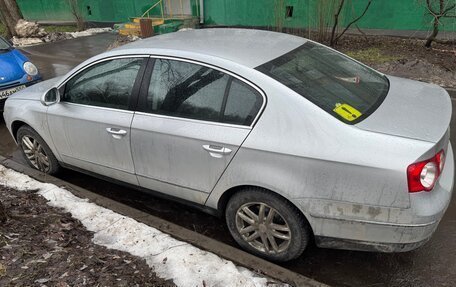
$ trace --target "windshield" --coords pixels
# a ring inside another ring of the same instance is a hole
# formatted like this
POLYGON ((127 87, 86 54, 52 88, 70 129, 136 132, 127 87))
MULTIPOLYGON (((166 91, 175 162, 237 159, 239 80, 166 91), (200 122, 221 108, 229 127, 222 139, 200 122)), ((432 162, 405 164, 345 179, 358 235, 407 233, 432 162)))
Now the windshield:
POLYGON ((337 118, 344 122, 352 124, 359 122, 368 116, 381 104, 389 89, 389 83, 386 77, 375 71, 354 61, 347 57, 322 45, 311 42, 307 42, 296 49, 256 68, 258 70, 273 78, 298 93, 337 118))
POLYGON ((11 47, 9 43, 4 39, 1 36, 0 38, 0 50, 6 50, 10 48, 11 47))

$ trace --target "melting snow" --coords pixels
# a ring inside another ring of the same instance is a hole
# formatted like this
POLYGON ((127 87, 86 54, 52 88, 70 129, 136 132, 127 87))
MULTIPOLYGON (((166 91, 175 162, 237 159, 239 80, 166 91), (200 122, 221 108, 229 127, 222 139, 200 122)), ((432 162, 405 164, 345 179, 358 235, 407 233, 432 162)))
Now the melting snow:
POLYGON ((187 243, 174 239, 169 235, 147 225, 138 222, 131 218, 122 215, 75 196, 68 191, 51 184, 39 182, 23 174, 19 173, 0 165, 0 185, 24 191, 39 189, 39 194, 47 199, 49 205, 61 208, 71 213, 73 217, 81 221, 86 228, 94 233, 93 242, 108 248, 120 250, 144 258, 149 266, 156 272, 157 276, 167 279, 171 279, 178 286, 271 286, 271 281, 258 275, 245 268, 237 266, 232 262, 224 259, 212 253, 197 248, 187 243))

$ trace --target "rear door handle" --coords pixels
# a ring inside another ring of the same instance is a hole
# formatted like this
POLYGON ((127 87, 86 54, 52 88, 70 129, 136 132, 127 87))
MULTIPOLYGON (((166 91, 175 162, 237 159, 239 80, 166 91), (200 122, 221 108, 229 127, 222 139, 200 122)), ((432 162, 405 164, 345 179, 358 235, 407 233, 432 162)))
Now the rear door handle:
POLYGON ((203 149, 209 152, 209 153, 212 157, 219 158, 223 157, 223 155, 227 155, 231 153, 233 151, 230 149, 222 146, 208 145, 203 145, 203 149))
POLYGON ((113 138, 118 139, 120 139, 127 134, 127 131, 121 129, 115 128, 106 128, 106 131, 111 134, 113 138))

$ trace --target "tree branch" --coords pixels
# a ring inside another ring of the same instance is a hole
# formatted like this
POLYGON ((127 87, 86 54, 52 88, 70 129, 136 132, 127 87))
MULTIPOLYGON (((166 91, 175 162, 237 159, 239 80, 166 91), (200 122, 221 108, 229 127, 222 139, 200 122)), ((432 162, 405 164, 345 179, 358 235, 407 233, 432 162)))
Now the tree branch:
POLYGON ((427 3, 426 7, 432 15, 437 15, 437 12, 434 11, 432 7, 432 3, 431 5, 430 0, 426 0, 426 5, 427 3))
POLYGON ((342 9, 345 2, 345 0, 341 0, 339 4, 338 10, 334 16, 334 23, 331 34, 330 42, 330 46, 333 46, 335 43, 335 32, 338 25, 338 21, 339 17, 340 14, 342 9))
POLYGON ((441 15, 443 16, 450 11, 455 8, 456 8, 456 4, 453 4, 453 5, 445 9, 441 15))
POLYGON ((343 31, 336 37, 335 41, 336 43, 350 27, 353 24, 360 20, 366 13, 368 9, 372 2, 372 0, 369 0, 369 1, 364 10, 362 14, 347 25, 343 31))

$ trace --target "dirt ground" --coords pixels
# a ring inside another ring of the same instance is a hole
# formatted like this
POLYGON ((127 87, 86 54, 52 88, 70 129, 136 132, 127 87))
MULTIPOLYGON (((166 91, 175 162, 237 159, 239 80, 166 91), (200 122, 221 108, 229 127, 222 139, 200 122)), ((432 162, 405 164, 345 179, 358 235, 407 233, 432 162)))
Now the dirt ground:
POLYGON ((386 74, 414 79, 421 81, 434 83, 444 87, 452 88, 456 88, 456 44, 445 44, 433 43, 432 48, 428 49, 424 47, 424 40, 396 38, 397 37, 375 36, 360 36, 346 35, 341 39, 336 47, 337 49, 362 62, 369 65, 386 74))
POLYGON ((46 200, 33 192, 22 192, 0 186, 0 198, 6 209, 9 219, 5 224, 0 219, 0 286, 138 286, 175 286, 172 282, 156 277, 144 260, 124 252, 109 249, 92 243, 92 234, 79 221, 72 218, 70 214, 46 204, 46 200))

